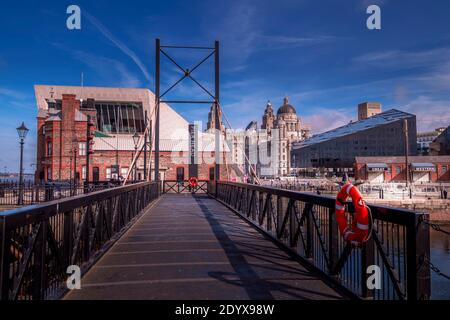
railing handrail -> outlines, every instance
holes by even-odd
[[[24,207],[6,212],[0,213],[0,299],[41,299],[57,297],[66,289],[65,284],[67,278],[66,267],[77,264],[83,274],[94,263],[131,224],[139,214],[143,212],[148,205],[159,197],[159,182],[142,182],[52,201],[44,204]]]
[[[334,208],[335,204],[335,198],[330,196],[318,195],[305,192],[289,190],[251,184],[225,181],[217,181],[221,184],[230,185],[238,187],[244,187],[251,190],[264,191],[273,195],[290,198],[295,200],[311,202],[311,203]],[[411,210],[402,208],[390,207],[386,205],[378,205],[366,203],[371,210],[374,218],[386,221],[394,222],[402,225],[406,225],[418,217],[429,213],[422,212],[418,212]],[[347,202],[350,211],[353,212],[353,205],[351,202]],[[385,214],[389,211],[389,216]]]
[[[429,214],[398,208],[368,204],[373,218],[371,236],[362,245],[357,248],[343,239],[339,232],[335,215],[335,198],[296,191],[236,182],[219,181],[210,186],[210,194],[264,232],[271,238],[327,279],[349,293],[367,298],[372,296],[384,299],[395,296],[399,299],[417,300],[430,298],[430,276],[429,269],[423,262],[430,256],[429,237],[429,228],[426,223],[429,219]],[[365,286],[368,278],[367,267],[372,265],[378,265],[382,270],[383,291],[373,292]],[[348,212],[354,211],[352,203],[348,201]],[[385,279],[388,286],[384,287]]]
[[[8,218],[8,225],[13,227],[23,221],[22,219],[28,219],[33,218],[32,215],[39,213],[39,220],[50,217],[57,214],[59,212],[67,211],[80,206],[87,205],[91,202],[103,198],[113,197],[113,196],[139,188],[144,186],[153,184],[158,182],[143,182],[139,183],[101,190],[92,192],[87,194],[83,194],[51,201],[40,204],[30,205],[2,212],[0,212],[0,219],[4,219]]]

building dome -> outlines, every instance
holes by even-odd
[[[291,105],[289,104],[288,97],[286,97],[285,96],[283,105],[278,109],[277,114],[277,115],[286,114],[296,114],[296,112],[295,108]]]

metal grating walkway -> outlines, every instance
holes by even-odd
[[[83,278],[81,290],[73,290],[66,295],[64,299],[196,299],[200,300],[217,299],[338,299],[343,298],[320,279],[293,260],[273,243],[219,202],[204,195],[178,194],[165,194],[139,219],[87,273]]]

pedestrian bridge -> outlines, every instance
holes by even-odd
[[[397,299],[425,299],[429,297],[429,268],[417,268],[417,263],[427,255],[427,224],[421,223],[428,216],[405,210],[371,206],[374,229],[371,239],[360,248],[351,247],[340,238],[334,218],[334,199],[311,194],[230,182],[202,183],[196,188],[189,188],[186,183],[166,182],[161,184],[144,182],[9,211],[0,215],[1,263],[0,286],[2,299],[239,299]],[[67,267],[76,265],[82,270],[81,289],[67,290]],[[380,266],[382,289],[370,290],[366,285],[368,265]]]

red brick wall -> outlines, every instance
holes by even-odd
[[[395,163],[393,164],[388,164],[390,170],[384,172],[385,178],[385,182],[406,182],[406,167],[404,163]],[[450,182],[450,163],[437,163],[437,171],[433,172],[430,172],[430,178],[431,182]],[[355,163],[355,180],[367,180],[368,176],[366,170],[365,171],[366,164],[360,163]],[[442,167],[447,165],[447,170],[444,174]],[[401,172],[397,175],[397,167],[401,167]],[[412,173],[410,172],[410,173],[412,177]]]
[[[96,124],[96,109],[80,109],[80,102],[75,95],[62,94],[61,121],[51,121],[45,122],[44,118],[37,118],[38,135],[37,142],[37,167],[36,178],[39,179],[39,172],[43,171],[47,181],[47,167],[52,168],[52,180],[68,180],[74,177],[74,151],[76,148],[76,170],[82,178],[82,168],[86,163],[86,156],[79,155],[79,143],[86,144],[86,121],[75,121],[76,109],[92,117],[92,123]],[[99,180],[106,180],[106,169],[119,162],[119,176],[122,168],[130,168],[134,151],[118,151],[113,151],[95,151],[90,157],[89,180],[93,181],[93,167],[99,167]],[[170,152],[162,151],[160,155],[160,171],[165,173],[165,180],[176,180],[176,167],[184,167],[185,179],[189,179],[188,152],[180,152],[174,155]],[[209,169],[214,166],[215,157],[214,152],[204,152],[199,155],[198,180],[209,180]],[[52,142],[52,156],[46,156],[46,144],[48,140]],[[221,180],[227,180],[227,169],[224,163],[221,167]],[[143,154],[141,154],[138,164],[138,169],[143,168]],[[222,162],[225,163],[225,154],[222,153]],[[87,103],[92,107],[94,100]],[[91,133],[95,131],[95,126],[91,128]],[[229,165],[229,174],[233,174]],[[45,135],[42,133],[45,126]],[[150,160],[148,155],[148,165]]]

